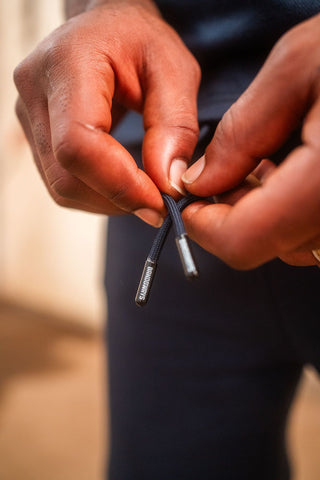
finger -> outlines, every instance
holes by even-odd
[[[247,176],[243,182],[238,186],[226,192],[219,195],[214,196],[215,200],[219,203],[226,203],[230,205],[233,205],[239,201],[243,196],[247,194],[253,189],[261,186],[266,180],[274,171],[276,167],[270,160],[264,158],[252,173]]]
[[[261,158],[267,157],[281,146],[291,133],[299,124],[309,103],[315,86],[313,80],[318,77],[316,73],[318,62],[316,57],[317,35],[313,35],[315,45],[305,39],[305,26],[299,26],[284,37],[276,46],[258,75],[246,91],[232,107],[226,113],[218,126],[214,136],[203,157],[190,168],[184,177],[185,186],[190,192],[203,196],[219,193],[234,187],[252,170]],[[316,20],[319,29],[320,16]],[[304,60],[308,52],[308,62]]]
[[[310,102],[312,106],[308,112],[305,118],[301,134],[303,143],[310,146],[310,147],[319,151],[320,149],[320,137],[319,133],[320,119],[320,69],[318,69],[318,74],[316,77],[317,81],[314,86],[313,97]]]
[[[37,168],[43,181],[48,188],[47,180],[43,170],[37,150],[35,143],[33,134],[26,108],[24,103],[20,97],[18,97],[15,109],[17,117],[20,123],[26,138],[28,142]]]
[[[113,70],[106,64],[103,72],[91,71],[92,65],[92,58],[86,60],[84,51],[81,60],[78,65],[69,65],[66,74],[63,69],[56,69],[49,80],[49,84],[55,84],[54,89],[49,89],[48,104],[51,130],[52,146],[55,157],[63,168],[122,210],[136,213],[155,225],[160,224],[164,208],[161,196],[157,188],[150,178],[142,171],[138,169],[135,162],[129,153],[114,139],[108,133],[111,126],[111,116],[110,112],[114,86]],[[64,78],[60,78],[61,75],[68,75]]]
[[[206,249],[219,257],[234,268],[244,269],[253,268],[271,259],[294,251],[307,242],[318,236],[320,231],[320,195],[319,191],[320,177],[318,154],[308,147],[300,147],[269,177],[261,187],[253,190],[232,206],[224,204],[216,205],[193,205],[187,208],[183,214],[187,229],[191,237]]]
[[[148,71],[146,94],[143,116],[146,133],[143,146],[143,158],[145,170],[155,182],[161,191],[177,196],[177,193],[186,193],[180,176],[186,171],[198,139],[199,130],[197,118],[197,95],[200,79],[200,72],[199,67],[195,60],[182,44],[181,50],[174,60],[170,60],[167,55],[158,57],[151,71]]]
[[[318,265],[316,266],[320,267],[320,237],[319,235],[312,239],[308,241],[302,245],[294,251],[287,254],[281,256],[280,258],[287,263],[292,265],[299,266]]]
[[[258,180],[259,184],[263,184],[270,176],[275,171],[276,167],[276,166],[273,162],[268,159],[263,159],[258,165],[252,172],[252,175]]]
[[[316,265],[316,266],[320,267],[320,248],[319,250],[320,242],[320,237],[319,235],[299,246],[295,251],[284,254],[280,256],[282,260],[291,265],[300,266]]]
[[[48,115],[42,101],[35,104],[29,115],[23,101],[19,97],[16,107],[16,112],[30,146],[36,166],[48,191],[57,204],[64,207],[78,209],[92,213],[107,214],[118,214],[122,212],[106,199],[92,190],[79,180],[69,174],[56,162],[52,152],[50,141],[50,128]]]
[[[283,255],[280,256],[280,259],[286,263],[293,266],[310,266],[314,265],[319,266],[319,262],[314,256],[311,251],[307,251],[303,252],[297,251],[299,252],[294,252]]]

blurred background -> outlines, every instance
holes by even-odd
[[[33,164],[27,144],[15,118],[14,109],[16,94],[12,79],[13,69],[33,48],[41,38],[62,22],[62,0],[0,0],[0,52],[1,56],[0,113],[0,480],[102,480],[108,448],[108,417],[106,369],[103,335],[106,308],[102,288],[106,219],[98,216],[63,209],[54,204],[47,193]],[[310,367],[304,375],[291,414],[288,430],[288,444],[293,460],[295,472],[293,480],[320,480],[320,392],[319,379]]]
[[[50,198],[41,182],[22,132],[15,117],[14,108],[16,93],[12,80],[13,69],[34,47],[39,41],[62,21],[62,0],[0,0],[0,56],[1,60],[0,109],[0,480],[101,480],[105,457],[107,429],[107,413],[105,370],[106,366],[102,342],[105,313],[102,283],[106,218],[60,208]]]

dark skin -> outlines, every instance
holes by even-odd
[[[203,157],[184,176],[186,188],[192,193],[203,196],[225,192],[242,183],[235,200],[236,188],[230,197],[224,193],[224,203],[211,206],[201,203],[190,206],[184,214],[188,232],[195,241],[233,267],[239,269],[250,269],[277,257],[290,264],[297,265],[320,265],[310,250],[320,248],[320,43],[319,39],[320,14],[292,29],[277,43],[259,74],[247,90],[225,115]],[[277,168],[269,161],[264,161],[255,172],[262,182],[259,188],[243,188],[243,180],[261,161],[279,148],[302,120],[302,145],[292,151]]]
[[[198,138],[198,127],[196,101],[200,78],[200,70],[196,61],[172,28],[164,22],[153,3],[147,0],[133,1],[106,0],[87,4],[88,10],[72,18],[46,38],[15,70],[15,81],[20,95],[17,104],[17,113],[32,149],[35,161],[51,196],[60,205],[108,215],[132,212],[154,226],[159,226],[166,212],[159,189],[177,197],[183,186],[180,175],[186,170]],[[128,108],[142,113],[146,132],[143,147],[144,171],[138,169],[132,157],[110,134],[111,129]],[[77,13],[83,2],[71,2],[70,11]]]
[[[161,224],[165,211],[160,190],[177,198],[184,189],[202,196],[222,194],[223,203],[216,205],[198,203],[188,207],[183,214],[188,232],[195,241],[233,267],[243,269],[253,268],[275,257],[296,265],[314,265],[319,264],[310,251],[320,247],[320,103],[319,99],[320,79],[320,14],[288,32],[277,44],[260,73],[249,88],[224,116],[204,157],[185,173],[198,139],[198,128],[196,102],[200,78],[200,67],[174,30],[163,21],[154,3],[148,0],[104,0],[91,2],[71,0],[65,3],[70,20],[50,35],[15,70],[15,80],[19,93],[17,113],[33,152],[34,158],[47,189],[56,202],[60,205],[108,215],[133,213],[155,227]],[[143,145],[144,171],[138,169],[132,157],[111,135],[111,129],[129,108],[142,113],[146,132]],[[269,161],[260,162],[280,147],[302,118],[303,122],[303,145],[292,152],[278,168]],[[245,180],[251,171],[261,182],[261,186],[251,179]]]

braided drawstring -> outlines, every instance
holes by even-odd
[[[168,214],[164,221],[155,238],[148,256],[145,262],[140,282],[136,293],[135,302],[138,306],[143,306],[147,303],[156,271],[159,258],[164,244],[172,224],[174,228],[177,247],[185,275],[189,279],[194,279],[198,277],[198,271],[196,266],[189,246],[188,239],[181,215],[184,208],[200,198],[189,194],[177,202],[170,196],[166,194],[161,194],[168,210]]]

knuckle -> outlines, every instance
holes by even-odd
[[[18,98],[15,104],[15,113],[17,117],[21,124],[23,123],[24,119],[24,115],[22,103],[21,98]]]
[[[199,134],[199,128],[198,124],[194,121],[194,118],[190,118],[190,121],[186,118],[184,118],[180,125],[178,125],[174,127],[177,131],[178,135],[185,139],[185,136],[191,137],[192,140],[197,141]]]
[[[185,139],[187,135],[187,137],[194,141],[198,141],[199,131],[199,125],[197,119],[197,117],[194,112],[188,98],[181,97],[175,106],[174,112],[172,112],[172,117],[174,121],[168,119],[168,127],[174,129],[179,138],[180,136]]]
[[[27,59],[23,61],[14,69],[13,76],[14,83],[17,89],[21,96],[23,96],[25,92],[26,87],[31,83],[31,74],[32,70],[30,67],[28,60]]]
[[[57,178],[50,183],[50,188],[54,194],[55,198],[60,199],[68,200],[75,199],[77,195],[77,187],[73,178],[69,176],[65,175],[66,176],[61,176]]]
[[[78,136],[78,138],[69,130],[61,135],[57,141],[54,147],[54,154],[56,158],[59,163],[65,170],[69,171],[73,171],[75,165],[80,157],[81,153],[81,147],[82,143]]]
[[[196,83],[199,87],[200,84],[202,75],[201,70],[200,64],[198,62],[195,58],[196,57],[192,56],[192,61],[193,63],[192,68],[193,74],[195,78]]]
[[[237,110],[233,105],[223,116],[217,127],[214,138],[217,145],[224,148],[227,144],[229,149],[236,149],[240,148],[241,140],[241,131],[239,131],[240,126],[242,122],[237,121]]]
[[[131,206],[132,206],[128,199],[129,195],[129,186],[125,184],[118,184],[118,185],[111,189],[109,191],[107,195],[109,200],[116,205],[121,207],[123,209],[128,211],[132,210]]]
[[[68,208],[72,205],[72,201],[76,198],[77,194],[76,195],[77,188],[75,184],[75,179],[66,173],[62,173],[59,169],[52,168],[46,171],[46,175],[47,179],[46,183],[47,189],[51,197],[57,205]]]
[[[173,135],[185,142],[187,138],[195,142],[198,140],[199,132],[199,126],[196,115],[195,115],[190,106],[188,98],[180,98],[176,104],[174,109],[171,113],[171,118],[167,118],[161,123],[156,123],[150,126],[146,125],[146,129],[151,127],[155,127],[159,129],[168,130],[170,131],[166,133],[174,134]]]

